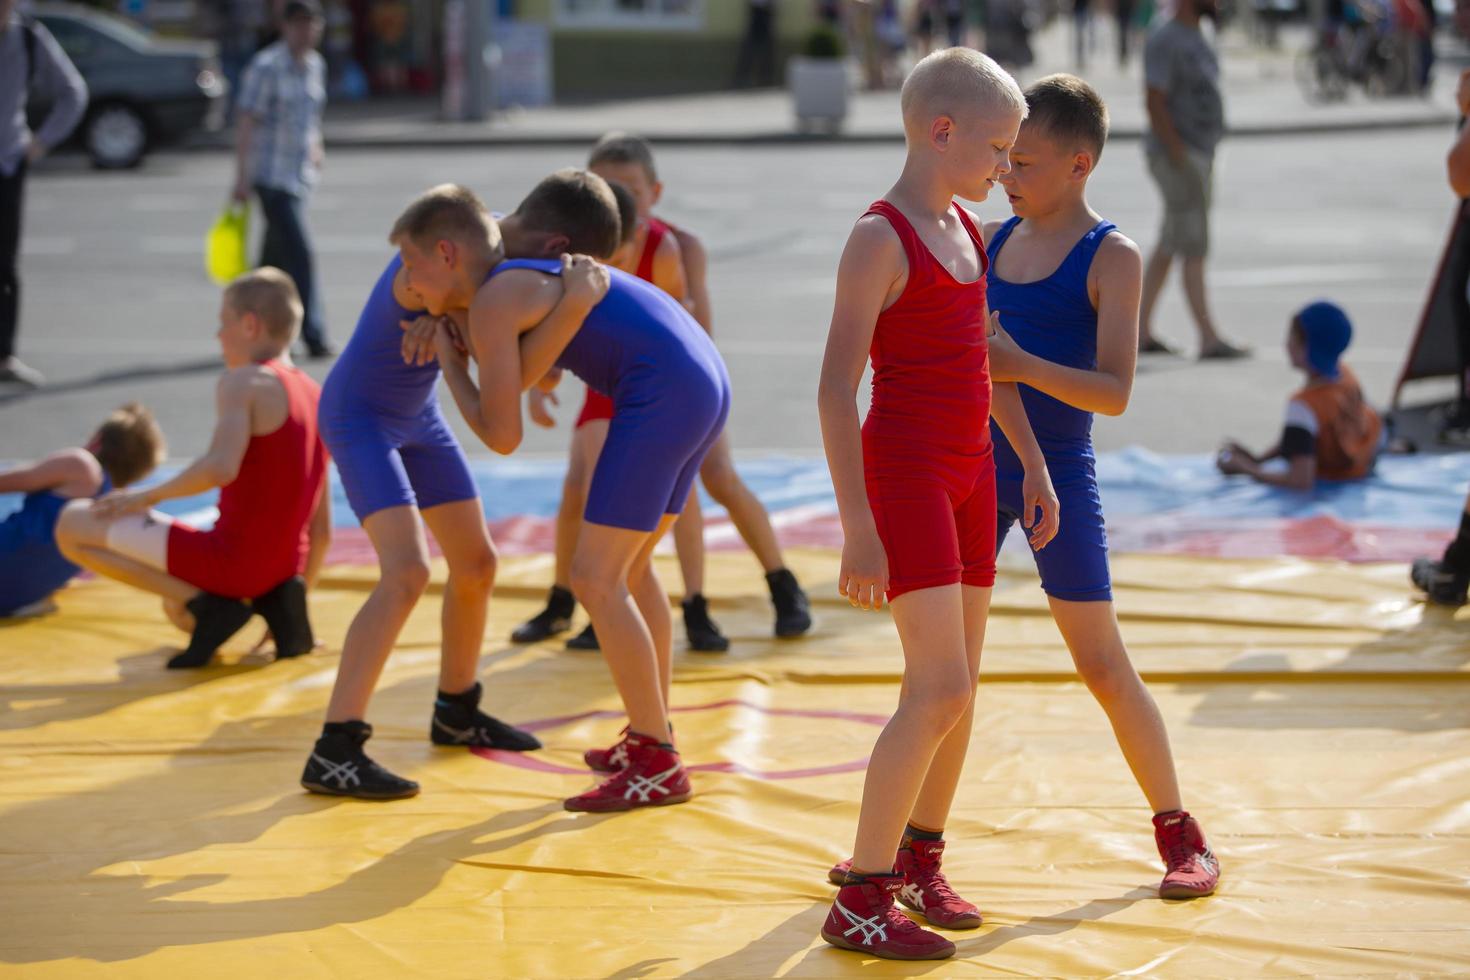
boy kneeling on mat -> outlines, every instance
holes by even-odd
[[[217,423],[208,452],[171,479],[145,489],[115,491],[94,502],[79,500],[66,506],[56,528],[57,545],[69,560],[94,572],[162,596],[171,621],[192,634],[188,648],[167,663],[170,668],[204,667],[219,647],[259,612],[274,636],[278,659],[307,653],[316,645],[307,615],[305,592],[320,570],[331,532],[326,478],[327,455],[317,433],[318,384],[291,364],[288,352],[302,321],[302,304],[292,280],[280,270],[266,266],[237,278],[223,291],[218,334],[226,369],[216,388]],[[203,532],[150,509],[161,501],[199,494],[219,486],[218,519],[213,528]]]

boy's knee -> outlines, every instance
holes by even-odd
[[[712,497],[722,504],[739,490],[738,476],[731,460],[726,455],[712,455],[701,465],[700,476],[706,489]]]
[[[105,543],[105,527],[92,515],[90,499],[75,499],[66,504],[60,513],[54,531],[56,541],[59,547],[65,550],[81,545]]]
[[[613,597],[617,591],[617,583],[613,582],[590,562],[580,561],[574,558],[570,574],[571,589],[577,600],[585,606],[591,607],[601,605]]]
[[[416,558],[387,565],[382,570],[379,585],[379,589],[386,593],[393,601],[410,605],[416,602],[427,588],[431,572],[427,561]]]
[[[449,569],[451,584],[457,591],[489,594],[493,586],[498,568],[498,558],[493,546],[488,545],[456,561]]]
[[[964,672],[957,672],[951,681],[913,689],[910,694],[910,700],[919,717],[932,726],[939,735],[946,733],[963,718],[973,702],[974,687],[966,680]]]
[[[1124,698],[1138,682],[1134,671],[1130,664],[1117,662],[1110,658],[1096,658],[1079,663],[1079,673],[1091,693],[1100,703],[1110,703]]]

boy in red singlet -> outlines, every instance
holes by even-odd
[[[639,227],[631,247],[636,264],[626,270],[659,286],[681,301],[707,331],[711,331],[711,307],[705,278],[707,257],[698,238],[651,215],[663,192],[650,146],[640,137],[612,132],[601,139],[590,154],[588,169],[631,193],[638,205]],[[611,420],[611,401],[590,390],[576,424],[557,522],[555,581],[545,609],[513,632],[514,642],[536,642],[568,629],[576,604],[567,582],[588,483]],[[786,565],[769,518],[759,500],[739,478],[730,455],[728,436],[722,434],[701,468],[701,479],[713,498],[723,506],[764,569],[776,614],[776,635],[799,636],[811,627],[809,602]],[[690,649],[703,652],[723,652],[729,644],[709,615],[705,596],[703,522],[698,495],[693,493],[673,532],[685,588],[682,613]],[[551,421],[544,404],[555,397],[535,389],[529,396],[532,416],[544,425]],[[571,649],[597,649],[596,635],[590,626],[567,643]]]
[[[326,490],[327,455],[316,431],[318,384],[291,364],[288,352],[302,321],[302,304],[292,280],[277,268],[265,267],[239,277],[223,291],[218,335],[226,368],[216,389],[218,418],[209,451],[171,479],[147,489],[115,491],[96,502],[77,501],[67,506],[56,528],[61,551],[77,565],[164,597],[171,620],[192,633],[189,647],[167,663],[170,668],[201,667],[255,613],[261,613],[271,630],[278,658],[307,654],[315,645],[306,611],[305,592],[320,570],[330,535],[329,495]],[[212,529],[202,532],[149,509],[160,501],[199,494],[219,486],[219,518]]]
[[[1026,109],[1016,82],[988,56],[956,47],[928,56],[913,69],[901,93],[908,157],[898,182],[857,222],[843,253],[818,398],[824,442],[845,534],[838,589],[854,607],[877,610],[888,597],[906,659],[898,707],[876,742],[868,768],[852,860],[820,935],[832,945],[888,959],[937,959],[954,955],[954,943],[922,928],[895,907],[896,897],[939,928],[976,928],[982,920],[976,907],[955,894],[940,869],[945,824],[968,749],[982,641],[995,574],[996,488],[988,418],[993,414],[1025,463],[1023,523],[1037,548],[1055,536],[1057,500],[1014,384],[990,384],[986,338],[986,257],[976,220],[953,199],[983,200],[1002,173]],[[869,357],[874,369],[871,410],[860,429],[855,399]]]

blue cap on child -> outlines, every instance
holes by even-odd
[[[1316,374],[1330,378],[1338,377],[1338,360],[1351,342],[1352,328],[1350,320],[1341,308],[1331,302],[1317,301],[1303,308],[1296,316],[1296,321],[1300,326],[1305,344],[1308,363]]]

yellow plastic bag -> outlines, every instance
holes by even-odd
[[[232,202],[221,214],[206,234],[204,262],[207,274],[214,283],[223,286],[248,270],[249,266],[246,256],[248,235],[249,207],[246,202]]]

